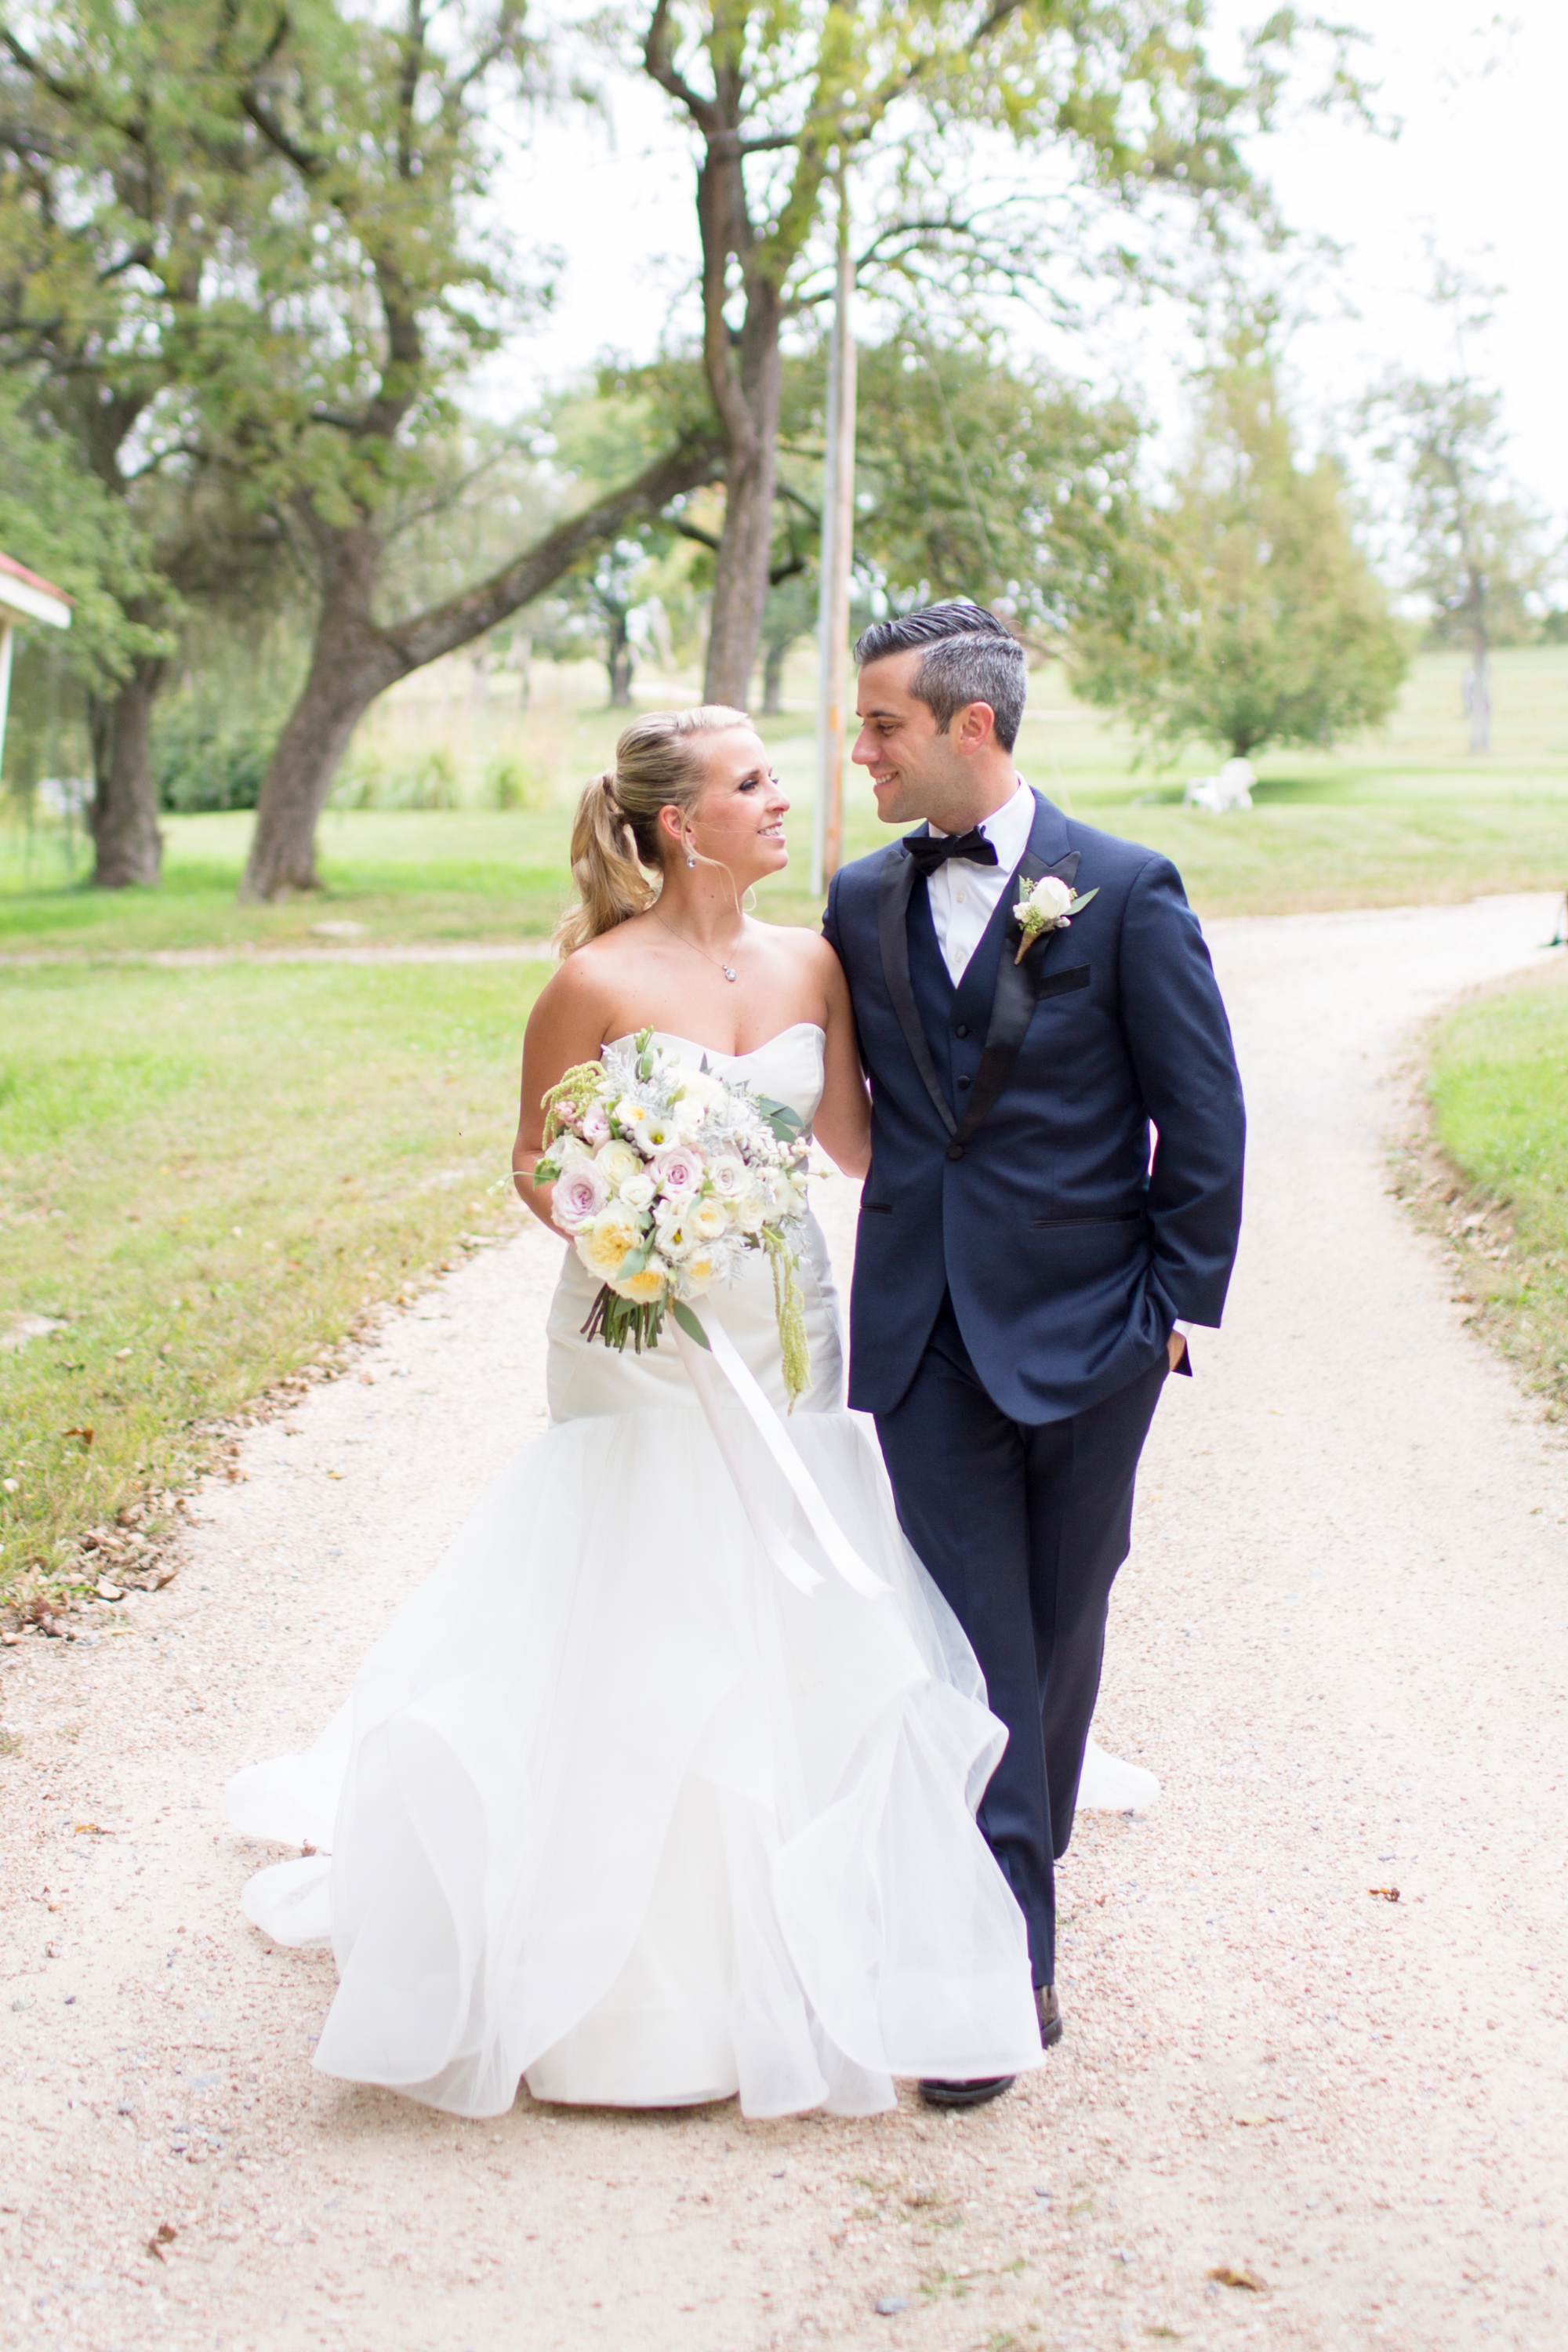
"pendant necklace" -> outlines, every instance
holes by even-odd
[[[715,959],[679,934],[654,909],[650,909],[654,918],[669,935],[722,971],[727,982],[733,983],[738,981],[738,975],[731,963]]]

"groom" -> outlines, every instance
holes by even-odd
[[[872,1165],[863,1187],[852,1295],[850,1406],[874,1413],[904,1531],[968,1633],[1008,1738],[978,1817],[1026,1919],[1044,2044],[1061,2038],[1055,1979],[1053,1863],[1066,1851],[1100,1676],[1110,1588],[1128,1549],[1135,1469],[1165,1377],[1185,1363],[1185,1322],[1218,1325],[1237,1243],[1245,1118],[1227,1023],[1202,935],[1173,866],[1147,849],[1070,821],[1018,778],[1011,756],[1026,695],[1024,649],[983,607],[956,602],[872,625],[859,639],[857,763],[869,769],[880,819],[918,828],[837,873],[829,892],[824,928],[847,972],[872,1099]],[[1064,925],[1026,941],[1013,913],[1022,888],[1048,874],[1089,901]],[[1008,2078],[921,2086],[936,2104],[974,2105],[1009,2087]]]

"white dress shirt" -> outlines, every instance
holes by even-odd
[[[1014,795],[977,828],[995,846],[998,863],[994,867],[954,857],[934,870],[927,879],[928,898],[938,944],[952,983],[956,988],[1028,844],[1037,809],[1036,796],[1020,776]],[[1173,1328],[1184,1338],[1191,1327],[1178,1318]],[[927,825],[933,837],[944,837],[940,827]]]
[[[1026,850],[1037,808],[1036,797],[1020,776],[1014,795],[977,828],[997,850],[996,866],[982,866],[966,859],[949,859],[928,877],[927,892],[937,942],[952,982],[956,988],[998,904],[1008,888],[1013,871]],[[944,838],[940,828],[928,826],[932,837]]]

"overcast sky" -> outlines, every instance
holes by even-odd
[[[1568,92],[1568,6],[1561,0],[1521,0],[1501,15],[1466,0],[1347,0],[1327,12],[1356,24],[1372,37],[1360,54],[1382,113],[1401,125],[1392,141],[1309,115],[1258,146],[1253,162],[1272,183],[1292,226],[1328,236],[1346,248],[1342,267],[1321,277],[1314,292],[1320,322],[1297,330],[1289,352],[1304,416],[1330,415],[1393,363],[1443,369],[1452,357],[1445,327],[1426,302],[1429,240],[1447,260],[1502,289],[1491,323],[1468,348],[1472,366],[1503,389],[1515,473],[1538,500],[1568,518],[1568,438],[1563,427],[1568,342],[1568,245],[1563,205],[1564,104]],[[521,241],[552,243],[564,257],[552,315],[487,371],[486,405],[512,412],[534,392],[610,352],[650,356],[693,269],[692,152],[657,92],[636,82],[611,86],[613,127],[584,118],[542,124],[505,181],[504,205]],[[1175,319],[1152,332],[1147,316],[1112,329],[1084,359],[1087,375],[1126,371],[1160,415],[1175,420],[1179,367],[1191,350]],[[1265,11],[1218,0],[1222,26],[1249,25]]]

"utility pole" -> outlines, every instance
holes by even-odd
[[[846,744],[849,578],[853,549],[856,432],[857,359],[851,314],[853,278],[847,180],[841,164],[838,176],[837,268],[835,310],[828,360],[826,459],[822,510],[818,625],[819,671],[817,728],[818,772],[813,830],[812,889],[819,895],[841,862],[843,777]]]

